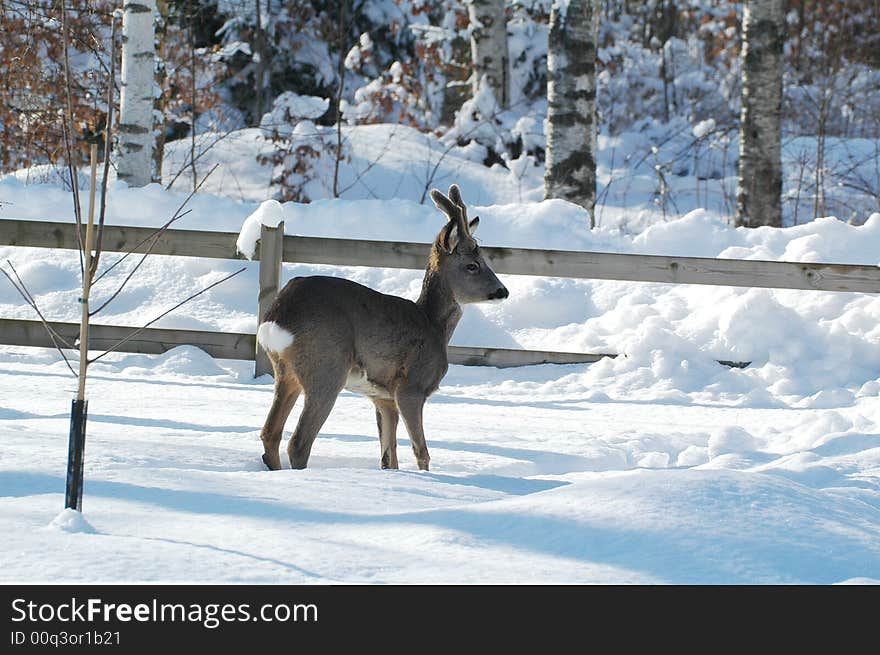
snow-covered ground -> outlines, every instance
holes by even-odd
[[[504,370],[454,367],[428,405],[425,420],[433,470],[418,473],[401,426],[401,472],[380,471],[372,405],[344,391],[315,445],[308,471],[262,471],[259,430],[272,398],[271,379],[252,380],[250,363],[215,361],[195,348],[179,348],[160,357],[115,354],[92,367],[83,521],[61,514],[72,378],[52,351],[0,346],[0,581],[381,582],[654,582],[695,583],[880,581],[880,299],[874,295],[687,286],[504,276],[512,297],[499,305],[468,307],[453,343],[622,353],[591,366],[546,366]],[[438,165],[433,186],[459,181],[484,244],[761,259],[879,264],[880,214],[861,216],[857,227],[830,217],[782,230],[729,228],[717,194],[693,176],[678,181],[699,190],[666,222],[651,201],[648,177],[624,187],[600,170],[607,199],[602,225],[590,233],[583,211],[562,201],[534,202],[541,175],[526,171],[518,180],[501,166],[489,169],[453,150]],[[438,145],[407,132],[375,126],[353,133],[356,156],[346,176],[380,152],[383,156],[346,198],[283,207],[287,233],[427,242],[443,222],[437,210],[418,203]],[[223,162],[178,228],[235,231],[265,196],[268,174],[253,162],[258,143],[248,131],[219,141],[202,163]],[[152,257],[99,322],[138,325],[242,262]],[[78,261],[73,252],[0,247],[0,261],[11,259],[51,320],[76,320]],[[256,328],[256,266],[164,319],[159,326],[254,332]],[[62,219],[69,214],[69,194],[54,184],[25,184],[26,173],[0,178],[0,218]],[[110,193],[110,221],[123,224],[160,225],[187,194],[182,187],[133,189],[114,183]],[[387,292],[415,298],[421,281],[418,271],[289,265],[284,277],[320,272],[343,275]],[[0,317],[34,318],[9,285],[1,281]],[[99,283],[94,295],[105,298],[128,271],[119,270]],[[744,370],[723,368],[715,359],[751,361]]]
[[[158,358],[129,355],[95,368],[91,392],[83,523],[52,522],[62,505],[71,382],[50,352],[5,348],[0,359],[0,580],[33,582],[162,581],[290,583],[393,582],[403,583],[546,582],[569,583],[830,583],[880,578],[880,405],[874,397],[836,410],[729,408],[690,402],[629,402],[552,391],[554,381],[583,374],[582,367],[542,367],[513,371],[453,368],[441,390],[428,403],[425,422],[432,454],[432,472],[419,472],[403,438],[400,471],[378,471],[378,446],[371,403],[344,391],[318,439],[307,471],[263,471],[258,430],[272,397],[268,380],[251,381],[249,365],[213,361],[195,348],[181,348]]]

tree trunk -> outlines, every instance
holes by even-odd
[[[264,101],[265,77],[266,66],[267,62],[266,53],[267,38],[263,27],[264,23],[261,10],[261,0],[256,0],[255,5],[255,17],[256,23],[253,46],[257,59],[254,76],[255,107],[253,125],[259,126],[266,108]]]
[[[165,113],[166,97],[165,92],[167,76],[167,70],[165,64],[165,41],[167,25],[168,11],[167,0],[157,0],[157,10],[155,28],[155,64],[154,83],[155,93],[154,104],[155,138],[153,146],[153,154],[152,181],[161,183],[165,141]]]
[[[471,50],[474,69],[473,82],[473,93],[477,94],[482,78],[486,78],[492,89],[499,106],[506,109],[509,105],[510,91],[507,28],[504,0],[468,0],[468,10],[471,27]]]
[[[781,198],[782,187],[781,140],[782,62],[784,38],[784,0],[748,0],[744,8],[743,25],[743,71],[739,169],[737,196],[736,225],[750,227],[765,225],[782,227]]]
[[[591,227],[595,225],[597,130],[596,111],[596,87],[595,70],[598,34],[599,0],[571,0],[567,3],[555,1],[551,11],[548,59],[548,93],[547,148],[545,168],[545,197],[566,199],[589,210]]]
[[[154,95],[155,49],[154,15],[157,9],[156,0],[126,0],[123,9],[123,34],[119,133],[117,170],[119,179],[126,181],[130,186],[141,187],[153,181],[153,151],[156,133],[154,122]]]
[[[454,29],[449,43],[451,58],[445,62],[443,73],[447,79],[444,89],[441,124],[452,124],[458,111],[469,97],[473,87],[468,81],[472,74],[471,50],[469,40],[464,30],[459,31]],[[455,25],[457,12],[460,8],[447,3],[447,10],[442,23],[449,25]]]

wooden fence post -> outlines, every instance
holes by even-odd
[[[258,316],[258,326],[279,291],[281,281],[284,234],[284,224],[282,220],[276,228],[272,228],[262,225],[260,238]],[[255,377],[273,373],[272,365],[262,347],[257,343],[256,348]]]

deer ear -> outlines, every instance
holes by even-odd
[[[459,232],[457,224],[454,222],[450,221],[444,229],[442,241],[443,247],[447,254],[451,254],[459,243]]]
[[[469,230],[472,235],[476,230],[479,224],[480,219],[479,217],[475,217],[469,224]]]

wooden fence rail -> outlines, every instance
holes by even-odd
[[[875,293],[880,291],[880,267],[863,265],[745,260],[513,248],[484,247],[483,251],[497,273],[506,274],[684,284],[693,284]],[[284,236],[283,262],[293,263],[414,269],[424,269],[430,245],[422,243],[377,241],[297,236]],[[227,259],[241,259],[236,250],[237,233],[184,230],[166,230],[153,249],[154,254]],[[70,222],[0,220],[0,245],[76,249],[76,237]],[[106,226],[103,247],[108,251],[125,252],[154,233],[156,228]]]
[[[255,334],[192,330],[147,328],[118,348],[119,352],[150,354],[161,354],[180,345],[192,345],[200,348],[213,357],[222,359],[255,360]],[[613,354],[595,354],[537,351],[497,348],[449,346],[449,363],[473,366],[494,366],[499,368],[552,363],[556,364],[591,363],[606,357],[617,357]],[[0,319],[0,344],[52,348],[53,344],[40,320]],[[106,350],[138,328],[133,326],[90,325],[90,348],[94,350]],[[79,323],[49,322],[51,326],[64,338],[71,343],[78,337]]]
[[[482,248],[496,273],[587,279],[601,279],[680,284],[694,284],[873,293],[880,292],[880,266],[743,260],[493,247]],[[259,308],[265,308],[278,288],[281,262],[293,263],[414,269],[424,269],[430,244],[295,236],[283,236],[283,229],[261,229]],[[182,330],[147,329],[126,344],[125,352],[160,353],[182,344],[196,345],[217,358],[255,359],[255,335]],[[452,346],[450,350],[450,363],[504,367],[546,363],[590,363],[613,355]],[[153,254],[224,259],[242,259],[236,248],[238,233],[169,229],[160,236],[152,248]],[[78,245],[72,223],[0,219],[0,246],[76,249]],[[111,252],[145,251],[157,228],[106,226],[104,234],[104,250]],[[0,343],[11,345],[52,346],[38,321],[0,319]],[[129,333],[132,328],[96,325],[90,336],[90,345],[96,349],[108,347]],[[77,324],[53,324],[64,336],[76,338]],[[267,361],[256,351],[257,374],[267,372]],[[721,361],[723,365],[741,367],[748,363]]]

